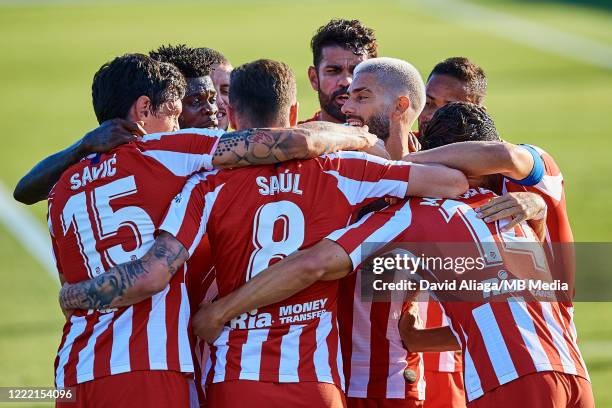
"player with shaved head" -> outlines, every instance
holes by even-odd
[[[341,110],[346,115],[348,124],[361,126],[367,124],[372,132],[387,143],[391,135],[399,135],[408,133],[425,105],[425,88],[421,76],[414,66],[407,62],[398,59],[383,57],[368,60],[358,65],[354,73],[354,80],[349,90],[350,97]]]

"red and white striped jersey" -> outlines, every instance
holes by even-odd
[[[194,253],[185,264],[186,273],[186,277],[185,281],[190,303],[192,315],[198,311],[200,304],[213,302],[218,295],[213,257],[208,236],[204,236]],[[202,403],[206,397],[205,389],[206,371],[206,365],[209,360],[210,354],[210,346],[199,338],[194,336],[192,349],[193,353],[195,383],[199,401]]]
[[[212,156],[222,132],[196,129],[189,129],[167,134],[150,134],[136,142],[121,146],[106,154],[92,155],[67,169],[51,191],[48,203],[48,219],[58,269],[67,282],[73,283],[94,278],[115,265],[139,258],[145,254],[154,241],[154,234],[161,221],[168,204],[181,189],[190,175],[200,170],[212,168]],[[77,311],[65,325],[55,364],[56,386],[62,388],[109,375],[140,370],[165,370],[192,372],[193,368],[188,334],[189,308],[183,272],[179,271],[164,290],[151,298],[130,307],[108,310]]]
[[[543,371],[557,371],[588,378],[587,370],[577,345],[577,337],[572,315],[573,309],[569,303],[527,302],[515,298],[507,300],[486,303],[480,302],[448,302],[441,298],[441,303],[462,348],[465,387],[468,400],[473,400],[498,386],[531,373]],[[474,243],[473,252],[477,257],[481,243],[489,243],[487,251],[496,249],[495,259],[505,261],[488,264],[484,271],[495,279],[501,270],[512,272],[509,262],[519,257],[532,263],[531,254],[504,249],[508,243],[529,239],[535,241],[532,231],[524,224],[508,232],[500,233],[499,228],[507,219],[490,225],[477,218],[473,208],[485,203],[493,194],[484,190],[477,191],[472,189],[460,199],[410,199],[368,216],[355,225],[332,233],[328,238],[334,240],[346,250],[355,266],[374,252],[376,245],[360,245],[365,242],[445,242]],[[425,256],[444,257],[437,245],[422,246]],[[530,272],[521,268],[521,275]],[[492,249],[490,243],[496,243]]]
[[[218,290],[221,297],[231,293],[271,264],[301,248],[313,245],[335,229],[346,225],[356,208],[383,196],[404,197],[407,188],[411,164],[403,162],[392,162],[358,152],[340,152],[309,160],[299,160],[273,165],[199,174],[191,178],[179,196],[174,200],[160,229],[170,232],[191,252],[205,231],[209,237],[214,258]],[[280,303],[251,311],[233,319],[212,346],[212,356],[209,376],[212,382],[246,379],[269,382],[304,382],[309,381],[333,383],[343,388],[343,384],[336,318],[337,281],[321,281]]]
[[[445,314],[441,304],[430,297],[428,292],[423,292],[419,295],[418,308],[419,316],[424,328],[433,328],[447,326],[450,324],[448,318]],[[446,372],[450,373],[463,371],[461,354],[454,351],[447,351],[445,352],[426,352],[422,353],[424,367],[424,371]]]
[[[545,200],[548,209],[546,222],[547,226],[547,238],[549,242],[573,242],[573,237],[566,209],[563,177],[555,161],[549,154],[539,147],[531,145],[539,154],[544,163],[545,173],[543,179],[537,184],[533,186],[523,186],[508,178],[503,178],[502,189],[502,194],[510,192],[532,192],[538,194]],[[462,371],[460,354],[450,351],[441,353],[423,353],[425,371],[455,372]],[[427,303],[420,303],[419,314],[426,328],[440,327],[448,325],[448,320],[439,304],[434,300]],[[560,246],[555,249],[568,249]]]
[[[546,220],[548,236],[547,238],[552,242],[573,242],[573,236],[567,213],[564,188],[564,181],[562,173],[551,155],[542,149],[536,146],[530,145],[538,152],[544,163],[545,171],[543,178],[539,183],[533,186],[524,186],[519,184],[508,178],[503,178],[502,190],[502,194],[509,192],[520,192],[524,191],[531,192],[538,194],[544,199],[547,205],[547,216]]]
[[[361,274],[354,273],[341,280],[338,297],[338,318],[347,397],[360,398],[413,399],[423,400],[425,396],[425,386],[421,353],[409,353],[404,347],[399,332],[399,321],[403,311],[411,304],[398,301],[386,302],[369,302],[361,298]],[[406,369],[412,370],[416,376],[415,382],[411,384],[405,380],[404,373]]]

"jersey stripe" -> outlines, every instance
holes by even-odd
[[[64,388],[65,369],[72,351],[75,341],[85,330],[87,322],[85,318],[72,316],[70,320],[71,325],[62,348],[58,351],[58,365],[56,373],[56,384],[57,388]]]
[[[120,330],[113,330],[113,340],[110,360],[111,374],[117,374],[131,371],[130,344],[130,340],[132,332],[133,307],[129,307],[124,310],[119,317],[115,320],[114,325],[120,328]]]
[[[94,356],[93,349],[95,346],[98,336],[105,331],[112,320],[114,313],[110,313],[101,315],[93,328],[93,331],[87,342],[86,346],[79,353],[79,360],[77,366],[77,381],[79,383],[92,380],[94,377]]]
[[[300,356],[294,350],[299,350],[302,331],[306,325],[291,325],[288,332],[281,338],[279,372],[279,382],[296,382],[298,375],[299,360]]]
[[[194,364],[193,364],[191,352],[189,345],[190,345],[190,341],[188,333],[184,330],[181,330],[182,327],[189,327],[190,311],[190,305],[186,285],[182,282],[180,285],[181,296],[177,329],[178,343],[178,352],[180,368],[182,372],[188,372],[193,369]]]
[[[251,380],[258,381],[260,374],[260,366],[262,355],[262,344],[267,340],[269,329],[254,329],[252,330],[248,330],[247,339],[246,343],[242,345],[242,354],[240,362],[241,369],[240,372],[239,379],[244,380]]]
[[[547,354],[543,348],[535,328],[534,322],[530,315],[524,301],[514,301],[509,303],[512,315],[521,334],[522,338],[530,353],[537,371],[542,371],[553,370]]]
[[[314,351],[313,355],[313,359],[316,376],[319,382],[328,382],[335,383],[334,379],[332,376],[332,366],[330,366],[329,361],[328,337],[332,330],[332,313],[328,311],[321,316],[316,327],[316,342],[317,346]]]
[[[167,334],[166,319],[166,310],[165,303],[166,297],[169,291],[169,285],[162,292],[155,294],[152,298],[152,306],[147,323],[148,355],[150,369],[157,369],[166,370],[168,367],[166,351]]]

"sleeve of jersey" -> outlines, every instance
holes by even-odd
[[[340,152],[327,156],[325,172],[335,177],[338,182],[338,188],[352,206],[360,206],[378,198],[389,197],[404,198],[407,190],[411,166],[409,162],[387,160],[361,152]]]
[[[520,147],[528,151],[531,155],[534,161],[534,164],[530,173],[528,176],[520,180],[509,178],[511,180],[516,183],[520,185],[527,186],[532,186],[537,184],[543,179],[545,172],[545,165],[543,160],[538,151],[533,147],[529,145],[521,144]]]
[[[326,238],[335,242],[342,247],[351,258],[353,269],[357,269],[361,263],[379,250],[389,242],[396,239],[401,233],[402,237],[409,229],[412,223],[412,212],[410,206],[410,201],[407,200],[379,212],[374,212],[367,215],[357,222],[347,227],[335,231],[328,235]]]
[[[186,177],[198,171],[212,169],[212,160],[219,141],[224,132],[223,130],[198,129],[186,129],[175,132],[169,133],[160,133],[145,135],[142,140],[143,151],[143,155],[153,158],[175,175],[181,177]]]
[[[50,193],[48,201],[48,209],[47,220],[51,241],[51,255],[53,259],[58,272],[60,275],[63,274],[62,268],[60,266],[58,254],[58,246],[55,238],[55,234],[53,230],[54,226],[52,219],[52,213],[51,213],[53,201],[53,194]]]
[[[196,174],[189,179],[182,190],[172,201],[158,230],[167,232],[172,234],[188,251],[190,257],[197,247],[206,232],[206,226],[209,214],[206,204],[207,183],[200,174]]]
[[[510,183],[514,183],[523,187],[525,191],[533,192],[541,195],[543,194],[549,197],[555,205],[559,204],[562,201],[564,189],[564,181],[563,176],[558,166],[553,158],[547,152],[536,146],[529,145],[530,151],[536,153],[543,168],[540,180],[535,185],[527,185],[519,183],[512,179],[508,179]]]

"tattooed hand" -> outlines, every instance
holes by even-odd
[[[115,266],[97,277],[89,280],[63,286],[60,292],[60,305],[63,310],[72,309],[100,309],[120,307],[131,305],[148,298],[164,289],[176,272],[188,258],[188,253],[179,241],[171,235],[162,231],[158,236],[149,251],[140,259]]]

